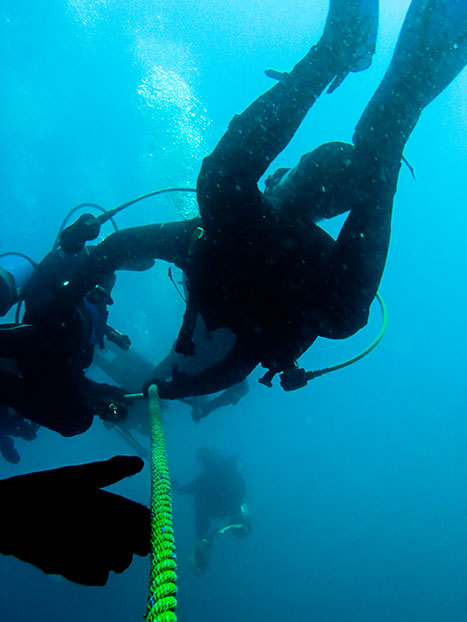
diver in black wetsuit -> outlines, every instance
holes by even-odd
[[[191,561],[193,569],[196,574],[201,574],[207,567],[209,560],[209,548],[215,535],[230,530],[237,535],[246,536],[251,532],[251,522],[245,500],[246,489],[244,479],[238,470],[236,456],[221,456],[213,447],[203,447],[198,451],[197,459],[202,469],[198,476],[187,484],[181,485],[172,479],[173,489],[180,494],[188,494],[193,496],[195,507],[195,530],[197,540]],[[223,521],[227,520],[228,524],[218,529],[211,530],[211,523],[216,520]]]
[[[310,108],[329,84],[333,90],[350,71],[368,67],[373,46],[366,39],[376,28],[377,0],[332,0],[322,39],[289,73],[270,72],[280,81],[233,120],[212,154],[204,159],[196,188],[201,218],[129,229],[113,234],[97,246],[64,296],[64,306],[71,306],[105,272],[116,270],[127,258],[152,257],[175,263],[188,277],[189,302],[179,351],[190,345],[189,333],[193,312],[200,313],[209,331],[226,326],[236,335],[236,342],[225,358],[197,375],[174,371],[171,382],[155,379],[161,398],[174,399],[217,392],[242,381],[259,364],[269,370],[263,381],[268,384],[276,373],[281,373],[281,384],[287,391],[305,385],[305,374],[295,362],[319,336],[335,339],[347,338],[364,326],[384,269],[390,237],[392,208],[404,146],[424,109],[467,64],[467,4],[459,0],[412,0],[391,64],[355,130],[352,144],[328,143],[305,155],[295,169],[272,177],[264,194],[257,187],[258,180],[291,139]],[[316,224],[318,219],[350,211],[336,241]]]
[[[103,347],[105,337],[112,339],[116,331],[107,326],[107,306],[113,303],[110,294],[115,281],[115,274],[108,272],[77,302],[66,322],[62,322],[58,295],[63,284],[72,277],[77,268],[85,259],[89,251],[84,248],[80,253],[68,254],[59,249],[48,254],[38,266],[26,285],[22,294],[25,304],[23,324],[0,324],[0,400],[9,405],[14,411],[30,420],[67,436],[78,434],[88,429],[96,414],[105,420],[119,420],[127,414],[124,397],[125,391],[112,385],[94,382],[85,376],[85,370],[90,366],[95,346]]]

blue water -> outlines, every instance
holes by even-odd
[[[192,574],[188,559],[194,540],[192,499],[176,496],[174,506],[179,568],[179,616],[182,622],[312,620],[318,622],[465,622],[467,618],[467,437],[465,369],[467,298],[465,284],[467,73],[463,73],[424,113],[404,152],[415,171],[416,181],[404,166],[396,197],[390,254],[380,290],[389,308],[389,326],[381,346],[357,365],[316,380],[299,392],[285,394],[278,386],[268,390],[256,382],[260,372],[252,374],[250,394],[236,407],[228,407],[195,425],[186,406],[172,402],[166,412],[165,423],[171,472],[185,482],[195,473],[195,455],[201,444],[215,444],[221,452],[239,454],[255,531],[244,541],[225,534],[214,544],[209,570],[200,578]],[[172,185],[195,185],[200,160],[211,151],[232,117],[272,84],[263,69],[289,70],[319,37],[328,7],[324,0],[166,0],[74,0],[21,2],[2,0],[0,7],[1,156],[0,207],[0,251],[19,250],[38,260],[50,249],[64,214],[75,204],[89,200],[110,208],[145,192]],[[0,614],[4,622],[107,620],[122,622],[141,619],[145,606],[149,560],[138,558],[123,575],[112,575],[106,588],[87,588],[51,577],[13,558],[0,556]],[[276,164],[293,166],[303,153],[327,140],[350,140],[355,123],[386,69],[409,1],[383,1],[377,54],[370,70],[350,77],[333,95],[322,97]],[[167,276],[167,266],[160,262],[150,273],[119,275],[109,323],[131,336],[136,349],[156,362],[165,355],[177,333],[184,307]],[[131,453],[124,440],[97,421],[88,433],[69,440],[43,429],[35,442],[16,441],[23,460],[16,466],[0,461],[0,476]],[[302,359],[305,367],[315,369],[337,363],[363,350],[379,330],[379,311],[375,306],[368,327],[346,342],[321,341]],[[122,213],[117,222],[123,227],[192,215],[196,208],[190,196],[147,201]],[[149,496],[149,468],[113,489],[147,504]]]

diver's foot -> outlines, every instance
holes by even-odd
[[[378,0],[330,0],[330,7],[323,33],[319,41],[294,68],[291,73],[283,73],[269,69],[265,72],[267,76],[281,81],[286,79],[290,76],[302,82],[301,89],[309,82],[313,83],[313,94],[316,99],[329,84],[328,93],[336,89],[349,73],[364,70],[370,66],[375,49],[378,24]]]
[[[316,47],[317,50],[325,50],[331,57],[336,65],[338,73],[328,92],[332,91],[342,82],[349,72],[356,72],[366,69],[370,66],[375,49],[378,24],[378,0],[331,0],[329,11],[323,34]]]
[[[441,93],[467,64],[467,2],[463,0],[413,0],[407,13],[388,72],[388,77],[393,90],[400,89],[405,90],[422,109]]]
[[[210,414],[211,410],[209,407],[209,402],[201,399],[203,398],[198,398],[194,400],[193,399],[191,404],[192,410],[191,416],[193,421],[197,423],[202,419],[206,417]]]
[[[356,128],[353,139],[355,145],[377,150],[384,160],[384,152],[400,157],[403,149],[424,108],[440,94],[454,79],[467,64],[467,0],[413,0],[407,13],[391,63],[379,87],[369,103]]]

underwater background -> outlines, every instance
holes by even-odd
[[[185,404],[166,403],[164,422],[171,472],[183,483],[197,473],[196,454],[201,445],[214,445],[222,453],[238,455],[254,530],[246,540],[223,535],[213,544],[210,566],[201,578],[193,574],[188,561],[195,539],[192,499],[174,495],[175,530],[179,565],[179,619],[183,622],[312,620],[318,622],[465,622],[467,618],[467,429],[465,366],[467,303],[465,241],[467,226],[467,75],[465,71],[424,113],[404,151],[416,177],[403,165],[396,196],[390,252],[380,291],[388,307],[389,325],[382,343],[367,357],[351,367],[317,379],[300,391],[285,394],[277,384],[270,390],[256,382],[263,370],[252,373],[249,394],[236,406],[225,407],[195,425]],[[201,159],[211,152],[232,118],[272,84],[264,69],[289,70],[320,37],[328,6],[327,0],[86,0],[0,0],[1,163],[0,192],[0,252],[16,250],[40,260],[50,249],[67,210],[80,202],[95,202],[109,209],[143,193],[170,186],[195,186]],[[0,615],[3,622],[110,620],[120,622],[143,619],[150,559],[137,558],[125,573],[111,576],[105,588],[88,588],[48,575],[12,557],[0,557]],[[388,65],[409,1],[381,0],[377,51],[370,70],[351,75],[333,95],[323,95],[269,173],[279,166],[294,166],[302,154],[329,140],[351,140],[353,129]],[[167,276],[167,265],[159,261],[149,273],[119,273],[109,323],[132,338],[133,348],[156,363],[165,356],[177,334],[185,306]],[[42,428],[34,442],[15,441],[22,458],[17,466],[0,460],[0,477],[133,453],[123,438],[97,420],[86,434],[68,439]],[[320,340],[300,361],[306,369],[317,369],[338,363],[366,348],[381,328],[380,311],[375,303],[368,326],[348,341]],[[117,217],[120,228],[194,215],[192,195],[165,195],[128,208]],[[111,488],[145,504],[149,502],[149,465],[140,474]]]

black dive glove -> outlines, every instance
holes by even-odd
[[[128,413],[128,401],[125,397],[127,391],[113,385],[102,383],[97,385],[98,389],[91,395],[87,394],[91,401],[94,413],[105,421],[116,422],[125,419]]]
[[[49,574],[59,574],[72,581],[86,585],[105,585],[110,570],[120,573],[130,565],[134,553],[143,556],[150,552],[150,512],[146,507],[129,499],[100,489],[140,471],[145,463],[138,457],[117,456],[105,461],[61,468],[18,476],[0,481],[0,497],[2,501],[2,511],[0,515],[0,552],[6,555],[14,555],[23,561],[31,563]]]
[[[164,399],[176,399],[173,397],[171,397],[173,390],[171,387],[173,383],[166,381],[158,379],[152,379],[144,384],[142,388],[142,392],[145,398],[148,398],[148,391],[150,386],[155,385],[158,389],[158,394],[159,398]]]
[[[115,329],[108,325],[106,325],[105,330],[105,335],[107,339],[121,349],[128,350],[131,345],[131,341],[128,335],[121,333]]]
[[[178,399],[185,396],[187,388],[191,383],[195,377],[191,374],[179,371],[176,365],[174,365],[172,371],[172,381],[165,381],[156,378],[147,382],[143,385],[142,391],[145,397],[148,398],[148,389],[153,384],[157,386],[158,390],[158,394],[161,399],[166,399],[171,400]]]
[[[106,421],[116,422],[125,418],[128,413],[128,400],[124,397],[128,392],[121,388],[111,384],[95,382],[87,377],[83,377],[81,381],[81,391],[88,401],[89,407],[95,416],[98,416]]]
[[[100,234],[101,221],[91,214],[86,213],[86,214],[81,215],[77,221],[62,231],[60,235],[60,245],[64,252],[68,254],[78,253],[84,248],[86,241],[94,240]]]

